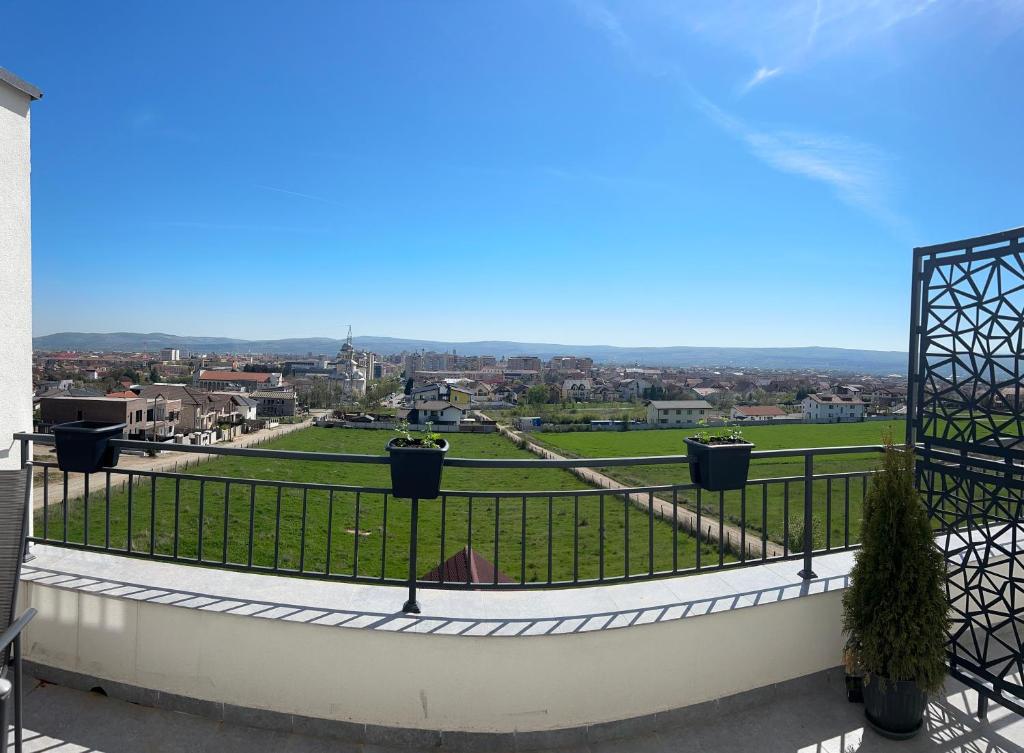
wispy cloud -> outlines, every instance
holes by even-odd
[[[283,194],[337,206],[343,206],[340,202],[324,197],[271,186],[258,184],[254,187],[264,190]]]
[[[623,22],[605,6],[587,2],[588,11],[584,17],[591,25],[600,30],[620,49],[628,50],[630,62],[642,61],[636,67],[642,73],[673,71],[672,80],[690,105],[710,122],[742,144],[753,157],[776,170],[829,186],[840,200],[870,214],[896,231],[906,232],[907,222],[888,207],[890,158],[879,148],[841,136],[820,134],[800,129],[766,129],[753,125],[729,112],[706,96],[680,71],[670,66],[651,62],[637,52],[640,48],[626,31]],[[782,71],[763,67],[748,83],[754,87]]]
[[[741,93],[746,93],[768,80],[782,73],[784,68],[780,67],[768,68],[761,66],[754,74],[741,88]]]

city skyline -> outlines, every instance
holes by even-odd
[[[580,2],[525,6],[300,4],[281,11],[271,5],[104,8],[24,5],[11,9],[3,64],[46,92],[33,113],[34,332],[147,330],[268,339],[360,332],[413,339],[596,342],[624,346],[828,346],[888,350],[905,349],[911,247],[1020,225],[1013,189],[1021,166],[1011,158],[1022,105],[1002,95],[1019,69],[1023,6],[1017,3],[843,3],[731,4],[721,13],[711,4]],[[18,28],[48,28],[43,41],[14,33]]]

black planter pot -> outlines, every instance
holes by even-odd
[[[916,735],[923,725],[924,712],[927,705],[927,693],[919,688],[917,684],[911,681],[891,681],[875,676],[864,683],[863,690],[865,709],[865,716],[870,726],[882,736],[893,739],[908,739]]]
[[[845,684],[848,703],[864,703],[863,692],[863,676],[857,675],[845,674]]]
[[[436,499],[439,495],[444,458],[450,444],[445,440],[439,440],[437,448],[395,446],[395,438],[388,442],[386,447],[391,459],[390,465],[393,496],[400,498]]]
[[[77,421],[53,425],[58,465],[61,471],[70,472],[92,473],[102,468],[117,465],[120,449],[109,445],[109,440],[121,437],[126,426],[124,423],[112,424],[89,421]]]
[[[725,491],[739,489],[746,485],[751,452],[754,445],[748,442],[717,444],[712,445],[703,443],[691,438],[685,438],[690,461],[689,466],[691,481],[707,491]]]

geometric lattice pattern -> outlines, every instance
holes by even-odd
[[[917,479],[947,561],[947,588],[952,614],[949,649],[951,673],[1003,704],[1024,712],[1024,577],[1024,435],[1021,370],[1024,354],[1024,229],[915,250],[911,334],[911,373],[908,439],[919,444]]]

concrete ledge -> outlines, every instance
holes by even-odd
[[[814,559],[819,578],[806,583],[798,577],[799,562],[780,562],[699,575],[592,588],[509,592],[423,591],[424,614],[412,618],[397,611],[405,593],[400,589],[241,573],[39,546],[23,574],[22,601],[40,611],[27,632],[26,657],[58,683],[57,671],[76,673],[119,697],[217,718],[244,720],[270,714],[263,726],[328,728],[372,741],[397,729],[422,747],[444,734],[447,746],[473,745],[476,735],[512,735],[520,745],[550,746],[599,736],[688,716],[692,707],[831,669],[841,658],[841,600],[853,554],[834,554]]]
[[[392,747],[427,748],[449,751],[540,751],[573,747],[631,738],[729,718],[779,697],[844,692],[844,671],[839,666],[808,675],[683,708],[603,723],[551,730],[500,732],[467,732],[366,725],[192,699],[115,682],[26,660],[26,672],[38,680],[84,691],[101,691],[110,697],[141,705],[186,713],[219,721],[282,732],[291,732],[325,738],[355,745],[371,744]]]

